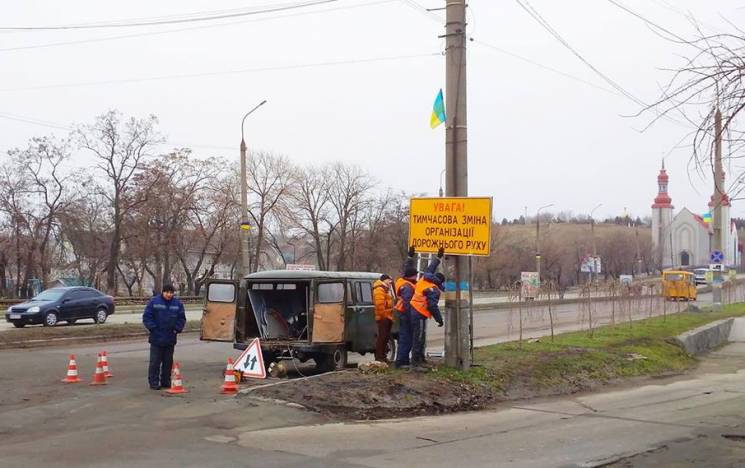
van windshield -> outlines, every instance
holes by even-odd
[[[251,308],[253,312],[260,330],[260,334],[263,339],[308,339],[308,323],[309,283],[305,282],[296,283],[282,282],[249,283],[248,294]]]

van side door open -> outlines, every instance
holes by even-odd
[[[316,285],[314,308],[312,319],[312,343],[343,343],[345,340],[345,321],[346,291],[345,282],[341,281],[318,281]]]
[[[201,320],[200,335],[200,340],[211,341],[220,341],[233,342],[235,334],[235,321],[237,308],[238,290],[238,286],[237,282],[229,280],[211,280],[206,285],[205,303]]]

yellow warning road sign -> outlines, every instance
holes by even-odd
[[[410,198],[410,209],[409,245],[413,245],[418,252],[437,252],[439,247],[443,247],[448,255],[465,255],[486,256],[490,255],[490,240],[492,205],[492,197],[452,197],[450,198]]]

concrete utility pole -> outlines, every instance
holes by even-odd
[[[722,141],[722,118],[720,110],[717,108],[715,112],[715,130],[714,155],[715,159],[714,184],[714,194],[712,198],[714,205],[714,210],[712,218],[713,228],[713,250],[722,251],[723,245],[722,215],[721,210],[724,193],[724,177],[722,163],[721,147]],[[721,271],[713,271],[713,278],[712,301],[715,305],[721,304],[722,296],[721,283],[722,275]]]
[[[593,253],[593,266],[592,271],[590,275],[591,284],[597,281],[597,253],[595,231],[594,213],[596,209],[600,208],[602,205],[602,203],[597,205],[592,209],[590,214],[591,228],[591,233]]]
[[[540,214],[541,210],[554,206],[550,204],[541,207],[537,209],[536,216],[536,244],[535,249],[536,271],[538,275],[539,282],[541,277],[540,275],[541,271],[541,256],[540,233]]]
[[[240,235],[241,269],[242,277],[250,273],[250,248],[249,244],[250,240],[250,228],[247,198],[247,175],[246,146],[244,138],[244,124],[247,117],[256,110],[268,101],[264,100],[257,105],[243,116],[241,127],[240,160],[241,194],[241,214]]]
[[[446,193],[448,197],[464,197],[468,195],[467,150],[466,49],[466,0],[446,0],[446,99]],[[445,361],[447,365],[465,370],[470,368],[472,358],[470,350],[470,331],[469,326],[470,304],[461,290],[461,281],[469,277],[466,273],[468,268],[468,259],[463,256],[454,256],[449,258],[453,264],[455,287],[455,298],[446,298]]]

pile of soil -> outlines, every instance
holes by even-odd
[[[249,394],[267,398],[278,399],[299,404],[314,411],[342,420],[366,420],[440,414],[462,411],[481,409],[493,403],[495,398],[490,389],[485,386],[453,382],[436,376],[436,372],[421,373],[402,371],[392,371],[370,374],[365,374],[351,369],[345,371],[326,374],[309,379],[300,379],[254,391]]]

